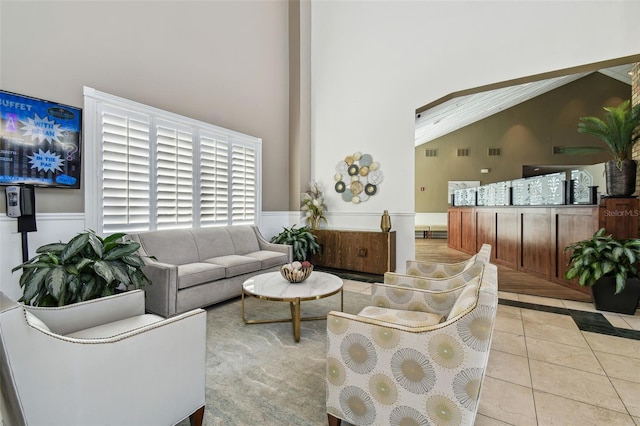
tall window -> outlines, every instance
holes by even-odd
[[[223,225],[257,224],[260,212],[260,183],[261,139],[253,137],[103,93],[85,87],[85,195],[87,228],[94,229],[100,233],[135,232],[160,229],[187,228]]]

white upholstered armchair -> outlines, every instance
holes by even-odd
[[[451,263],[434,262],[411,260],[406,260],[406,274],[409,275],[436,278],[443,278],[452,276],[463,272],[475,263],[475,261],[490,262],[492,247],[488,244],[483,244],[478,253],[474,255],[469,259],[461,262]]]
[[[144,291],[138,290],[58,308],[31,307],[19,304],[0,292],[0,386],[4,421],[9,425],[174,425],[189,416],[192,424],[202,425],[205,398],[206,312],[198,309],[168,319],[144,313]]]
[[[483,266],[482,273],[461,288],[445,291],[457,294],[456,301],[444,315],[426,311],[406,310],[391,297],[387,303],[388,307],[367,306],[357,315],[331,311],[327,320],[328,341],[326,375],[326,400],[329,425],[338,425],[344,420],[356,425],[442,424],[455,425],[473,425],[477,411],[481,388],[488,359],[498,299],[497,292],[497,267],[488,263]],[[427,290],[401,288],[402,292],[429,294],[438,293]]]

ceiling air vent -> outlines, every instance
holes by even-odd
[[[436,149],[425,149],[425,156],[428,157],[436,157],[438,156],[437,153],[438,150]]]
[[[470,148],[458,148],[457,151],[457,156],[460,157],[466,157],[470,156]]]
[[[488,156],[501,156],[501,148],[488,148]]]

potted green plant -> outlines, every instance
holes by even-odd
[[[595,307],[599,310],[609,311],[633,315],[640,300],[640,284],[638,264],[640,260],[640,239],[616,239],[609,235],[605,235],[605,229],[601,228],[594,234],[592,238],[572,243],[566,247],[565,251],[572,250],[565,278],[570,279],[578,278],[578,285],[591,287]]]
[[[116,289],[122,285],[127,289],[137,289],[150,282],[141,268],[144,264],[143,260],[136,252],[139,247],[138,242],[121,240],[125,234],[119,233],[102,238],[93,231],[84,231],[73,238],[67,243],[53,243],[39,247],[36,251],[37,255],[26,262],[13,268],[12,272],[22,269],[20,284],[23,290],[23,294],[19,301],[36,306],[61,306],[114,294]]]
[[[579,117],[578,132],[594,136],[604,141],[611,151],[613,159],[605,164],[605,169],[607,192],[608,196],[628,196],[635,193],[637,162],[631,158],[632,149],[638,138],[637,133],[634,137],[634,130],[640,123],[640,104],[632,107],[630,101],[626,100],[614,107],[604,107],[605,113],[603,119],[596,117]]]
[[[293,249],[293,259],[299,261],[305,261],[312,254],[318,253],[320,247],[316,240],[316,237],[310,232],[308,228],[304,226],[299,228],[294,225],[290,228],[284,227],[282,231],[271,239],[272,243],[284,244],[291,245]]]

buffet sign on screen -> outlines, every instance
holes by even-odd
[[[0,185],[33,184],[31,185],[64,188],[80,188],[81,162],[82,109],[0,90]]]

